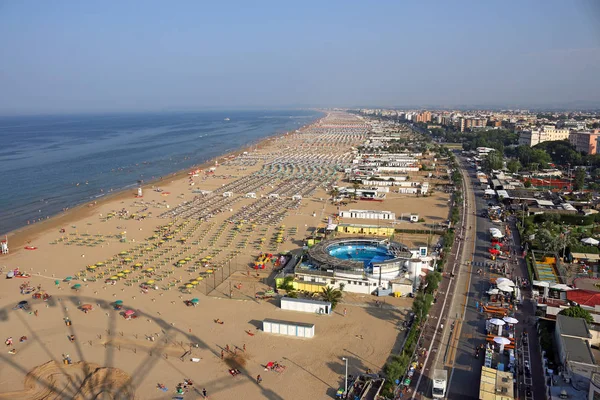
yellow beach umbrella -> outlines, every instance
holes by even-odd
[[[200,283],[196,280],[192,281],[190,283],[195,286],[196,285],[197,285]]]
[[[186,261],[190,261],[193,259],[191,257],[187,257],[183,259]]]
[[[113,280],[118,280],[118,277],[116,276],[112,276],[108,279]]]
[[[204,278],[201,276],[200,276],[195,279],[198,281],[202,281]]]
[[[191,288],[194,286],[191,284],[186,284],[185,287],[187,288]]]
[[[186,264],[186,260],[182,259],[177,262],[177,263],[181,265]]]
[[[146,247],[145,250],[147,251],[151,251],[152,249],[152,247]]]
[[[132,259],[128,257],[126,258],[124,258],[123,261],[128,262],[132,261]]]
[[[97,267],[95,265],[91,265],[91,266],[86,267],[91,270],[93,270]]]
[[[128,269],[121,271],[126,274],[127,274],[132,272]]]
[[[96,266],[100,267],[105,265],[105,263],[103,262],[99,262],[95,264]]]
[[[155,283],[155,280],[149,280],[148,279],[147,284],[151,284],[150,285]]]
[[[144,265],[141,263],[137,263],[133,265],[136,267],[141,267]]]
[[[206,256],[205,258],[208,260],[212,259],[214,257],[210,256]]]
[[[206,273],[211,274],[214,272],[212,269],[208,269],[207,271],[206,269]]]
[[[145,270],[151,272],[155,269],[151,267],[150,267]]]
[[[119,277],[123,277],[126,275],[123,273],[117,273],[117,275],[115,276]]]

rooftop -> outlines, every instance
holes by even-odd
[[[574,318],[559,314],[557,317],[557,324],[559,327],[562,336],[567,336],[587,339],[592,337],[586,322],[583,318]]]
[[[564,344],[564,349],[567,356],[567,361],[575,362],[593,365],[595,364],[595,360],[592,353],[587,341],[580,338],[568,337],[562,336],[562,340]]]
[[[504,372],[483,366],[481,371],[479,400],[514,400],[513,381],[513,374],[509,372]]]

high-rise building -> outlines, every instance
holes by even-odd
[[[415,120],[417,122],[421,122],[426,123],[431,122],[432,118],[431,112],[428,111],[424,111],[416,115]]]

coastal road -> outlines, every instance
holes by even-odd
[[[471,237],[469,226],[473,224],[472,208],[474,199],[469,186],[466,172],[462,169],[463,179],[463,196],[465,200],[462,204],[461,219],[455,230],[456,237],[445,266],[442,282],[439,287],[436,299],[438,300],[431,308],[427,322],[422,331],[422,335],[419,342],[418,361],[423,364],[423,369],[415,374],[416,383],[411,398],[431,398],[432,383],[431,378],[434,369],[438,368],[439,362],[447,357],[447,344],[452,336],[452,332],[459,329],[461,321],[456,321],[455,314],[451,312],[457,305],[459,294],[463,291],[471,278],[461,270],[461,265],[465,263],[465,257],[469,257],[472,252],[472,246],[467,238]]]
[[[449,371],[447,399],[478,399],[480,374],[483,363],[483,353],[478,358],[474,358],[474,348],[485,341],[485,316],[477,311],[475,303],[484,301],[492,274],[488,265],[492,263],[488,255],[489,241],[489,229],[493,226],[502,227],[493,223],[480,215],[488,206],[488,200],[483,199],[482,192],[475,189],[473,185],[478,182],[475,171],[467,169],[464,162],[462,172],[465,185],[465,232],[457,233],[457,246],[453,247],[452,255],[457,260],[449,261],[446,267],[447,272],[454,270],[456,278],[445,277],[440,289],[440,295],[450,294],[452,299],[441,307],[437,304],[432,308],[431,319],[435,321],[435,315],[441,315],[441,323],[435,324],[428,323],[423,334],[425,347],[432,351],[419,357],[420,362],[424,362],[423,373],[418,379],[416,388],[411,398],[430,399],[432,384],[431,377],[434,369],[445,369]],[[517,326],[517,336],[524,330],[528,333],[530,339],[527,346],[520,348],[517,353],[520,363],[526,358],[532,366],[532,374],[535,379],[518,374],[517,390],[521,399],[525,399],[525,387],[531,385],[535,399],[545,399],[543,377],[537,338],[533,322],[534,308],[529,290],[523,290],[523,305],[517,310],[516,317],[520,322]],[[527,277],[527,269],[522,257],[514,257],[514,276]],[[513,241],[512,248],[520,250],[518,233],[512,219],[510,225],[512,237],[508,239]],[[476,274],[480,267],[483,271],[482,275]]]
[[[480,373],[483,362],[483,353],[478,358],[474,358],[474,348],[485,341],[485,316],[476,309],[476,304],[486,300],[491,278],[501,276],[492,272],[488,266],[491,262],[488,251],[490,245],[489,230],[493,226],[502,229],[503,225],[494,224],[486,217],[482,217],[481,213],[488,208],[488,202],[495,201],[483,199],[482,190],[470,190],[475,193],[476,227],[475,247],[472,260],[471,280],[469,287],[465,292],[467,305],[459,334],[451,343],[449,352],[454,352],[455,356],[446,360],[445,366],[451,369],[448,399],[478,399]],[[528,345],[517,350],[517,357],[522,365],[525,356],[532,366],[533,380],[520,373],[517,374],[517,389],[516,398],[525,399],[525,386],[531,386],[534,399],[545,399],[543,377],[537,335],[534,326],[534,306],[531,300],[530,289],[522,290],[523,304],[516,309],[515,317],[521,322],[517,324],[516,335],[520,338],[521,332],[526,331],[529,337]],[[526,263],[520,255],[520,240],[514,220],[511,216],[509,224],[511,235],[507,242],[515,253],[508,264],[513,268],[512,276],[513,280],[517,277],[528,278]],[[469,169],[469,185],[472,189],[477,182],[475,170]],[[483,271],[482,276],[475,273],[480,267]],[[464,382],[472,382],[477,384],[464,385]],[[470,267],[462,265],[463,270]],[[453,313],[460,311],[455,309]]]

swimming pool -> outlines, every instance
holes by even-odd
[[[351,245],[345,244],[335,244],[328,247],[327,250],[328,254],[339,259],[346,260],[363,261],[370,261],[377,257],[379,261],[383,261],[393,259],[394,257],[386,248],[363,244],[355,244]]]

